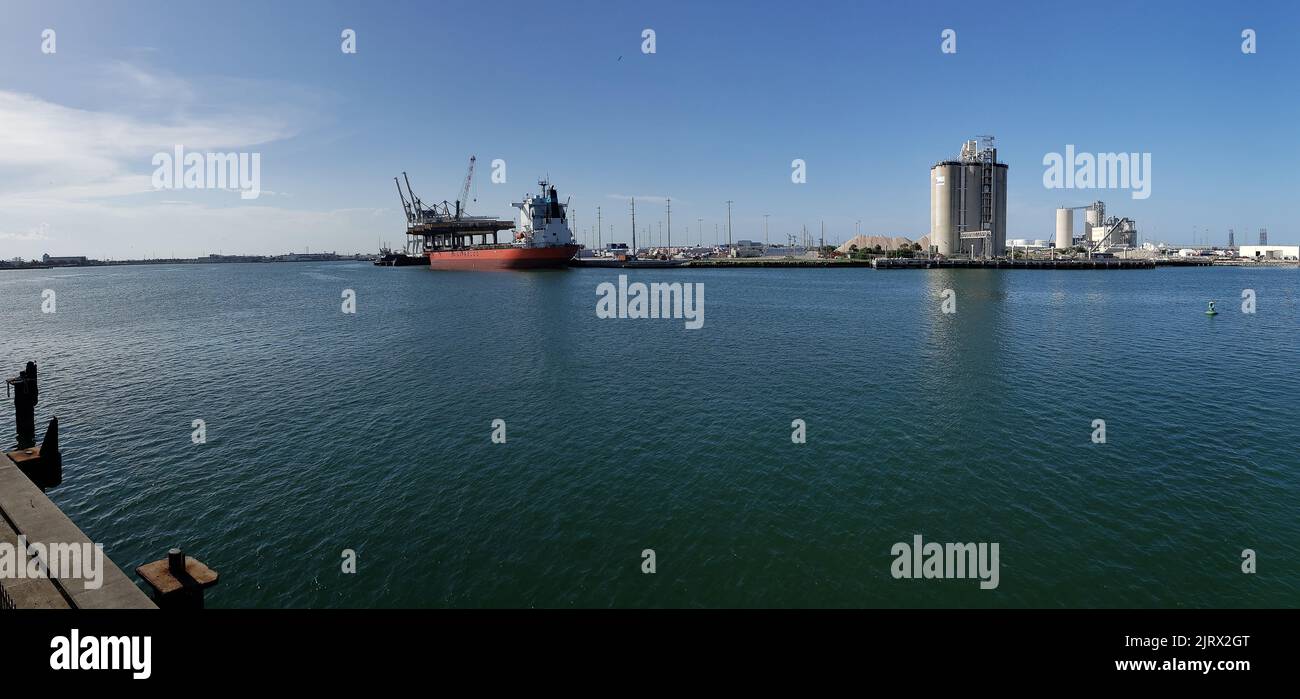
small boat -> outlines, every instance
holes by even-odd
[[[375,258],[373,264],[376,266],[388,266],[392,267],[403,266],[422,266],[427,263],[427,258],[422,255],[413,255],[397,251],[385,247],[381,248],[379,257]]]

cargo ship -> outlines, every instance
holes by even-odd
[[[430,268],[442,270],[463,269],[530,269],[566,266],[579,250],[567,221],[567,203],[560,203],[556,188],[545,180],[538,182],[542,193],[525,197],[524,201],[512,204],[519,212],[518,226],[511,231],[513,239],[510,243],[487,243],[440,249],[435,247],[428,252]]]
[[[467,216],[465,211],[472,179],[475,158],[471,157],[469,170],[459,199],[453,204],[444,201],[440,205],[426,206],[414,193],[405,172],[406,192],[402,191],[402,182],[395,179],[407,217],[408,255],[416,254],[427,260],[431,270],[450,270],[530,269],[566,266],[579,250],[567,221],[567,202],[561,203],[555,187],[546,180],[539,181],[540,194],[526,196],[523,202],[513,204],[519,211],[518,222],[481,216]],[[505,242],[500,239],[503,234],[509,236]]]

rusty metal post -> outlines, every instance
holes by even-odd
[[[192,557],[185,556],[180,548],[173,548],[168,551],[167,557],[138,567],[136,571],[152,589],[158,607],[164,609],[202,609],[204,605],[204,591],[209,587],[216,585],[219,579],[218,573]]]
[[[6,379],[6,387],[12,387],[15,410],[16,434],[17,444],[15,448],[19,450],[32,448],[36,445],[35,420],[35,407],[38,401],[37,365],[30,360],[16,378]]]

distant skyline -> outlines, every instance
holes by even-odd
[[[929,166],[956,156],[963,140],[991,133],[1009,170],[1007,238],[1049,238],[1056,208],[1105,200],[1110,213],[1135,219],[1142,239],[1225,245],[1231,227],[1239,244],[1254,243],[1261,227],[1274,245],[1300,243],[1290,165],[1300,159],[1300,93],[1295,88],[1300,56],[1300,6],[1290,2],[1189,3],[876,3],[354,2],[203,3],[143,1],[127,3],[5,2],[0,48],[0,258],[64,255],[122,258],[367,250],[403,241],[404,220],[392,178],[405,170],[426,202],[456,198],[471,153],[478,159],[471,213],[514,218],[511,206],[547,175],[575,209],[575,234],[586,244],[600,206],[605,241],[631,242],[627,199],[637,197],[638,243],[667,225],[662,200],[671,196],[673,241],[726,238],[727,200],[733,200],[732,239],[763,239],[766,213],[774,243],[805,226],[816,237],[824,220],[828,243],[862,235],[929,235]],[[232,191],[155,189],[153,157],[181,145],[187,150],[254,153],[260,156],[260,196],[249,200]],[[1044,156],[1071,146],[1080,151],[1150,153],[1150,197],[1134,200],[1124,190],[1050,190],[1043,187]],[[1244,28],[1257,32],[1257,53],[1241,52]],[[956,54],[940,52],[943,30],[956,31]],[[343,29],[356,31],[356,54],[341,52]],[[794,159],[806,162],[807,183],[790,182]],[[490,181],[496,159],[505,161],[506,184]],[[646,28],[655,32],[655,53],[641,52]],[[55,31],[55,52],[42,52],[46,29]]]

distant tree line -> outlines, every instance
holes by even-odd
[[[903,257],[907,258],[914,257],[916,253],[922,250],[922,246],[918,243],[913,243],[909,245],[905,244],[898,249],[886,250],[879,244],[861,249],[855,244],[849,247],[849,256],[854,259],[869,259],[884,256],[891,258]]]

